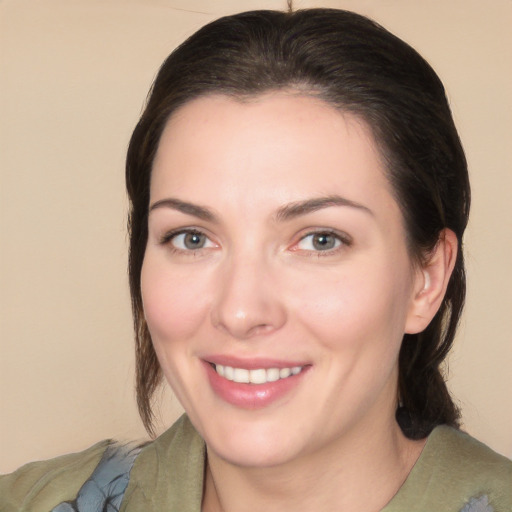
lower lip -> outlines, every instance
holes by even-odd
[[[270,405],[285,396],[298,386],[303,376],[309,368],[309,366],[303,369],[299,374],[275,381],[262,384],[256,384],[238,383],[224,378],[219,375],[209,362],[204,362],[210,384],[214,392],[224,401],[241,408],[251,410],[260,409]]]

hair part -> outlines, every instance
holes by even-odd
[[[220,94],[240,99],[255,97],[275,90],[294,90],[318,97],[342,112],[348,112],[363,120],[371,129],[384,161],[388,178],[404,219],[408,246],[413,261],[423,263],[438,242],[441,232],[447,227],[456,234],[460,248],[469,213],[470,192],[466,161],[441,81],[431,67],[414,49],[370,19],[351,12],[331,9],[311,9],[297,12],[254,11],[222,18],[203,27],[174,51],[162,65],[149,94],[147,104],[131,138],[126,162],[126,181],[130,204],[128,225],[130,239],[129,274],[136,342],[136,381],[139,412],[148,432],[153,433],[152,397],[163,377],[143,314],[140,278],[148,233],[147,223],[151,170],[161,135],[170,116],[183,105],[202,96]],[[399,393],[402,407],[397,411],[397,420],[409,438],[423,438],[438,424],[458,425],[459,413],[449,394],[442,371],[442,364],[452,345],[465,298],[465,276],[462,250],[458,250],[454,269],[441,307],[428,327],[419,334],[405,334],[399,357]]]

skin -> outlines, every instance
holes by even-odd
[[[384,168],[368,127],[352,115],[341,113],[320,100],[291,92],[278,92],[242,102],[219,95],[193,100],[173,115],[163,133],[153,167],[150,195],[149,234],[141,280],[145,315],[163,373],[207,444],[208,462],[205,482],[204,511],[280,510],[380,510],[400,488],[425,443],[406,439],[394,419],[397,399],[398,355],[403,334],[424,329],[439,307],[457,250],[453,234],[447,230],[424,269],[413,265],[406,246],[403,219],[384,173]],[[228,403],[211,389],[204,362],[218,355],[248,360],[267,358],[308,366],[290,391],[264,407],[249,409]],[[336,201],[319,201],[311,208],[312,200],[336,197]],[[182,230],[192,230],[200,236],[186,236]]]

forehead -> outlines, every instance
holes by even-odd
[[[204,186],[238,200],[237,195],[265,199],[270,191],[283,202],[303,199],[309,196],[336,193],[352,195],[351,199],[358,201],[380,195],[389,200],[390,192],[381,158],[369,127],[353,114],[342,112],[320,99],[299,93],[277,92],[242,101],[225,96],[217,95],[202,97],[189,102],[172,115],[163,132],[154,163],[151,184],[152,201],[161,199],[168,194],[200,195],[209,191]]]

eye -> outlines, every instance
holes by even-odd
[[[310,233],[300,239],[296,246],[296,250],[319,252],[326,252],[335,250],[343,244],[348,245],[350,244],[349,240],[335,233],[326,231],[327,232],[320,232]]]
[[[215,244],[202,232],[195,230],[180,230],[182,231],[170,233],[163,237],[162,242],[163,244],[170,243],[174,249],[181,251],[191,251],[208,248],[215,247]]]

